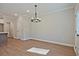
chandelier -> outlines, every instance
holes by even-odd
[[[35,9],[34,17],[32,17],[31,22],[35,22],[36,23],[41,22],[41,20],[42,19],[38,18],[37,13],[37,5],[34,5]]]

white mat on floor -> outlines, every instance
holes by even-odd
[[[47,53],[51,50],[47,49],[46,49],[33,47],[27,50],[27,51],[40,54],[47,55]]]

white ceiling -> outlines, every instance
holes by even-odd
[[[0,3],[0,13],[12,15],[16,14],[15,13],[23,15],[28,15],[33,16],[34,14],[34,5],[36,4],[32,3]],[[50,12],[54,12],[54,11],[66,8],[74,7],[75,4],[69,3],[38,3],[37,6],[38,4],[37,12],[38,10],[38,14],[41,18],[42,15],[45,15]],[[30,10],[30,12],[28,13],[25,11]]]

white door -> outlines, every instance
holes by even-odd
[[[78,54],[79,56],[79,13],[76,13],[76,27],[75,40],[75,44],[74,48],[77,56]]]

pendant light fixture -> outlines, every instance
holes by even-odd
[[[31,22],[37,23],[41,21],[41,20],[42,19],[38,18],[37,13],[37,5],[34,5],[35,9],[35,13],[33,18],[32,16]]]

